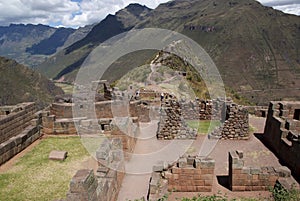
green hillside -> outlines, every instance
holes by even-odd
[[[24,66],[19,64],[15,61],[0,56],[0,74],[1,72],[0,83],[1,88],[0,91],[0,105],[11,105],[23,102],[29,102],[33,101],[37,102],[40,106],[44,106],[50,103],[54,100],[54,96],[63,93],[63,92],[60,88],[55,86],[52,82],[39,73],[32,70]]]

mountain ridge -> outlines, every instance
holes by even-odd
[[[147,13],[133,28],[161,28],[173,30],[188,36],[202,46],[212,58],[216,64],[221,74],[226,86],[232,88],[256,104],[267,104],[268,100],[293,99],[299,99],[300,80],[298,78],[300,74],[300,17],[295,15],[287,14],[269,7],[264,6],[258,2],[253,0],[243,0],[239,1],[227,0],[221,0],[217,2],[213,2],[208,0],[176,0],[161,4],[155,9]],[[90,45],[83,40],[77,43],[82,43],[80,48],[75,48],[71,50],[74,52],[81,52]],[[54,61],[52,65],[45,65],[43,69],[59,64]],[[97,35],[90,32],[94,39],[98,41]],[[69,61],[69,67],[73,62]],[[60,57],[63,59],[64,55]]]

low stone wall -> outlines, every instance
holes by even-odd
[[[286,167],[280,166],[282,167],[244,167],[243,152],[239,151],[230,151],[229,154],[229,186],[232,191],[269,191],[270,187],[274,187],[276,181],[280,178],[287,178],[291,176],[290,170]]]
[[[158,127],[157,135],[157,139],[162,140],[183,139],[196,139],[197,135],[197,131],[188,127],[187,123],[185,121],[182,117],[181,108],[179,102],[174,99],[170,99],[162,102],[161,111],[161,115]]]
[[[199,158],[195,156],[190,156],[186,157],[181,157],[178,161],[173,164],[167,164],[163,162],[158,163],[157,165],[153,167],[153,173],[150,181],[149,192],[149,200],[157,200],[165,195],[167,191],[184,192],[209,192],[212,190],[213,180],[214,173],[215,161],[211,159],[205,159]]]
[[[140,122],[150,122],[149,113],[149,106],[140,100],[136,101],[131,101],[130,103],[118,100],[116,101],[103,101],[94,103],[95,107],[95,112],[97,119],[109,118],[118,117],[138,117]],[[68,119],[73,118],[73,107],[75,107],[75,103],[53,103],[50,108],[50,115],[54,115],[58,119]],[[87,105],[76,105],[79,114],[81,110],[85,111],[84,107]],[[90,114],[86,114],[82,113],[82,117],[88,119],[95,117]]]
[[[79,120],[75,120],[71,118],[58,119],[57,120],[55,115],[50,115],[50,113],[48,112],[43,112],[42,117],[42,128],[41,132],[44,134],[49,135],[76,135],[77,133],[77,132],[74,121],[75,122],[79,122]]]
[[[210,135],[211,138],[225,139],[236,140],[248,140],[249,138],[249,115],[248,111],[245,107],[231,103],[227,103],[226,108],[226,119],[222,125],[218,128],[213,131]]]
[[[117,200],[118,195],[124,176],[124,169],[125,171],[122,143],[120,139],[115,138],[110,141],[106,140],[100,146],[96,153],[96,157],[98,161],[99,166],[96,172],[96,176],[92,170],[79,170],[72,179],[70,183],[70,188],[67,194],[67,201],[81,200],[102,201],[113,201]]]
[[[4,142],[0,144],[0,165],[4,163],[19,153],[30,145],[36,140],[41,137],[41,135],[39,131],[39,127],[41,124],[42,118],[41,113],[36,113],[35,115],[31,115],[35,117],[35,118],[30,121],[28,126],[25,128],[18,134],[12,137]]]
[[[300,101],[296,102],[275,102],[270,102],[269,107],[268,114],[264,131],[263,138],[264,143],[276,154],[278,158],[282,161],[289,167],[296,178],[300,178],[300,115]]]
[[[8,113],[8,115],[4,115],[0,120],[0,143],[2,143],[8,140],[12,137],[16,136],[21,133],[24,129],[30,125],[31,120],[35,118],[35,114],[37,111],[36,104],[34,103],[24,103],[11,107],[11,108]]]

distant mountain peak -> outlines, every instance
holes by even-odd
[[[121,14],[119,13],[126,12],[127,12],[135,16],[135,17],[139,17],[145,13],[145,12],[147,13],[153,9],[148,8],[147,6],[136,3],[132,3],[130,4],[126,7],[123,9],[122,9],[116,13],[117,16]]]

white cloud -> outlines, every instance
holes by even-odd
[[[259,0],[263,5],[275,8],[275,9],[283,11],[283,12],[293,14],[300,15],[300,0]]]
[[[107,14],[112,14],[128,5],[130,3],[138,3],[153,8],[159,5],[159,3],[167,2],[169,0],[0,0],[0,25],[8,25],[11,23],[19,23],[46,24],[54,26],[76,27],[94,23],[101,21]],[[276,8],[285,12],[300,15],[300,4],[299,0],[259,0],[262,4]]]

